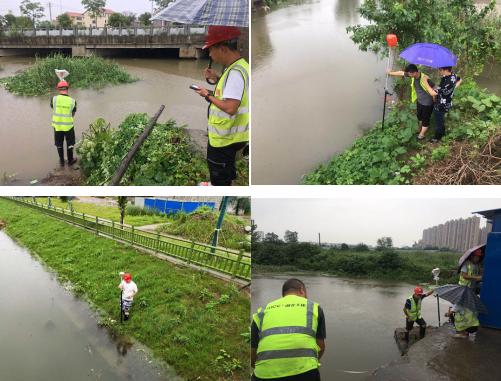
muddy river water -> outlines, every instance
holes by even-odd
[[[326,344],[327,349],[321,361],[321,375],[324,380],[356,381],[365,379],[375,368],[401,357],[393,336],[395,328],[404,327],[405,321],[402,311],[406,298],[410,296],[415,285],[403,283],[348,279],[318,275],[263,275],[253,274],[252,293],[252,312],[271,301],[280,297],[282,284],[291,277],[299,278],[305,283],[309,298],[319,303],[325,314],[327,335]],[[431,296],[423,301],[422,311],[423,317],[429,325],[437,325],[438,321],[436,297]],[[445,312],[449,303],[441,301],[441,314]]]
[[[114,59],[132,75],[141,79],[137,82],[98,90],[70,90],[70,94],[78,101],[78,109],[75,119],[75,125],[77,140],[88,127],[90,123],[101,117],[117,126],[129,113],[144,112],[152,116],[162,103],[167,105],[159,121],[165,121],[171,118],[175,119],[179,125],[186,125],[189,129],[206,130],[207,106],[206,102],[188,87],[193,83],[204,85],[205,81],[202,75],[203,68],[207,66],[206,60],[155,59],[148,58],[119,58]],[[53,143],[53,133],[50,123],[51,119],[50,96],[32,97],[22,97],[13,95],[0,86],[0,176],[16,179],[13,185],[26,185],[32,180],[44,178],[58,163],[57,153]],[[0,57],[0,77],[7,77],[27,67],[35,59],[31,57]]]
[[[291,0],[287,6],[265,15],[255,14],[252,21],[252,69],[253,83],[252,136],[252,183],[257,184],[299,184],[302,176],[349,146],[354,139],[381,119],[382,115],[386,61],[380,61],[374,54],[361,52],[346,32],[346,26],[366,23],[359,16],[357,10],[362,0]],[[500,94],[499,82],[501,65],[488,69],[479,83]]]
[[[37,261],[32,258],[29,252],[15,243],[9,236],[0,231],[0,276],[2,284],[0,290],[0,380],[18,381],[35,380],[43,381],[64,380],[84,381],[95,380],[117,381],[130,380],[179,381],[172,371],[152,361],[147,349],[129,340],[111,338],[106,329],[100,328],[87,303],[76,298],[61,286],[53,274],[49,272]]]

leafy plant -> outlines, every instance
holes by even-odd
[[[216,358],[214,362],[216,366],[223,371],[225,375],[230,376],[232,375],[234,371],[242,368],[241,362],[237,359],[228,354],[224,349],[220,349],[219,354]]]

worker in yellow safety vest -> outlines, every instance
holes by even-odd
[[[268,380],[293,381],[320,381],[319,361],[325,350],[325,342],[326,334],[324,313],[320,306],[307,298],[306,288],[303,282],[297,279],[289,279],[282,286],[282,298],[270,302],[263,308],[258,308],[253,317],[251,328],[251,365],[254,369],[252,381]]]
[[[390,76],[411,77],[411,101],[418,104],[416,110],[418,122],[418,140],[424,139],[426,132],[429,128],[434,106],[434,101],[437,93],[433,88],[435,85],[426,74],[419,71],[416,65],[412,64],[409,64],[404,71],[387,71]]]
[[[453,322],[456,331],[455,338],[466,338],[470,336],[470,335],[474,338],[480,324],[478,318],[478,314],[471,310],[460,305],[453,305],[444,316],[451,318]]]
[[[423,338],[425,336],[426,328],[426,322],[423,318],[421,312],[421,308],[422,300],[432,294],[433,290],[429,291],[428,293],[424,293],[422,287],[415,287],[413,295],[406,299],[406,302],[403,309],[406,319],[406,325],[405,340],[409,343],[409,333],[412,329],[415,322],[420,326],[420,338]]]
[[[469,287],[473,289],[479,294],[479,289],[478,285],[482,280],[480,265],[483,255],[482,249],[480,248],[473,252],[470,256],[463,264],[460,270],[459,281],[459,285],[465,286]]]
[[[66,140],[68,165],[71,166],[77,162],[73,155],[73,151],[75,143],[74,116],[77,110],[77,104],[75,100],[68,95],[69,83],[63,80],[57,84],[57,88],[59,95],[54,96],[51,100],[50,105],[52,109],[52,126],[54,130],[54,136],[55,144],[59,156],[60,166],[64,167],[65,163],[64,154],[64,140]]]
[[[210,176],[211,185],[229,186],[236,177],[236,169],[235,164],[237,151],[247,149],[249,138],[249,88],[250,84],[249,65],[241,55],[238,49],[238,40],[240,36],[240,30],[234,27],[222,26],[210,26],[203,49],[209,49],[209,55],[214,62],[222,64],[225,69],[220,77],[215,70],[210,68],[204,69],[204,74],[207,80],[217,84],[212,92],[201,86],[195,91],[209,102],[207,160]]]

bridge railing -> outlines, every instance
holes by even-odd
[[[180,25],[169,25],[171,26],[155,27],[122,27],[84,28],[80,27],[66,28],[51,28],[29,29],[0,29],[0,36],[7,37],[82,37],[125,36],[182,36],[205,35],[207,27],[202,26]]]
[[[159,233],[155,233],[139,230],[132,225],[124,224],[90,215],[38,202],[34,197],[7,197],[11,200],[38,210],[58,219],[68,222],[101,235],[124,242],[175,258],[188,264],[192,264],[231,276],[231,277],[246,280],[251,280],[251,256],[243,250],[237,251],[173,237],[167,236]]]

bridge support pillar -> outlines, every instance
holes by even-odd
[[[91,55],[91,51],[86,48],[85,46],[72,46],[72,57],[86,57]]]
[[[198,49],[194,47],[190,46],[185,46],[187,47],[183,47],[179,48],[179,58],[200,58],[199,56]]]

